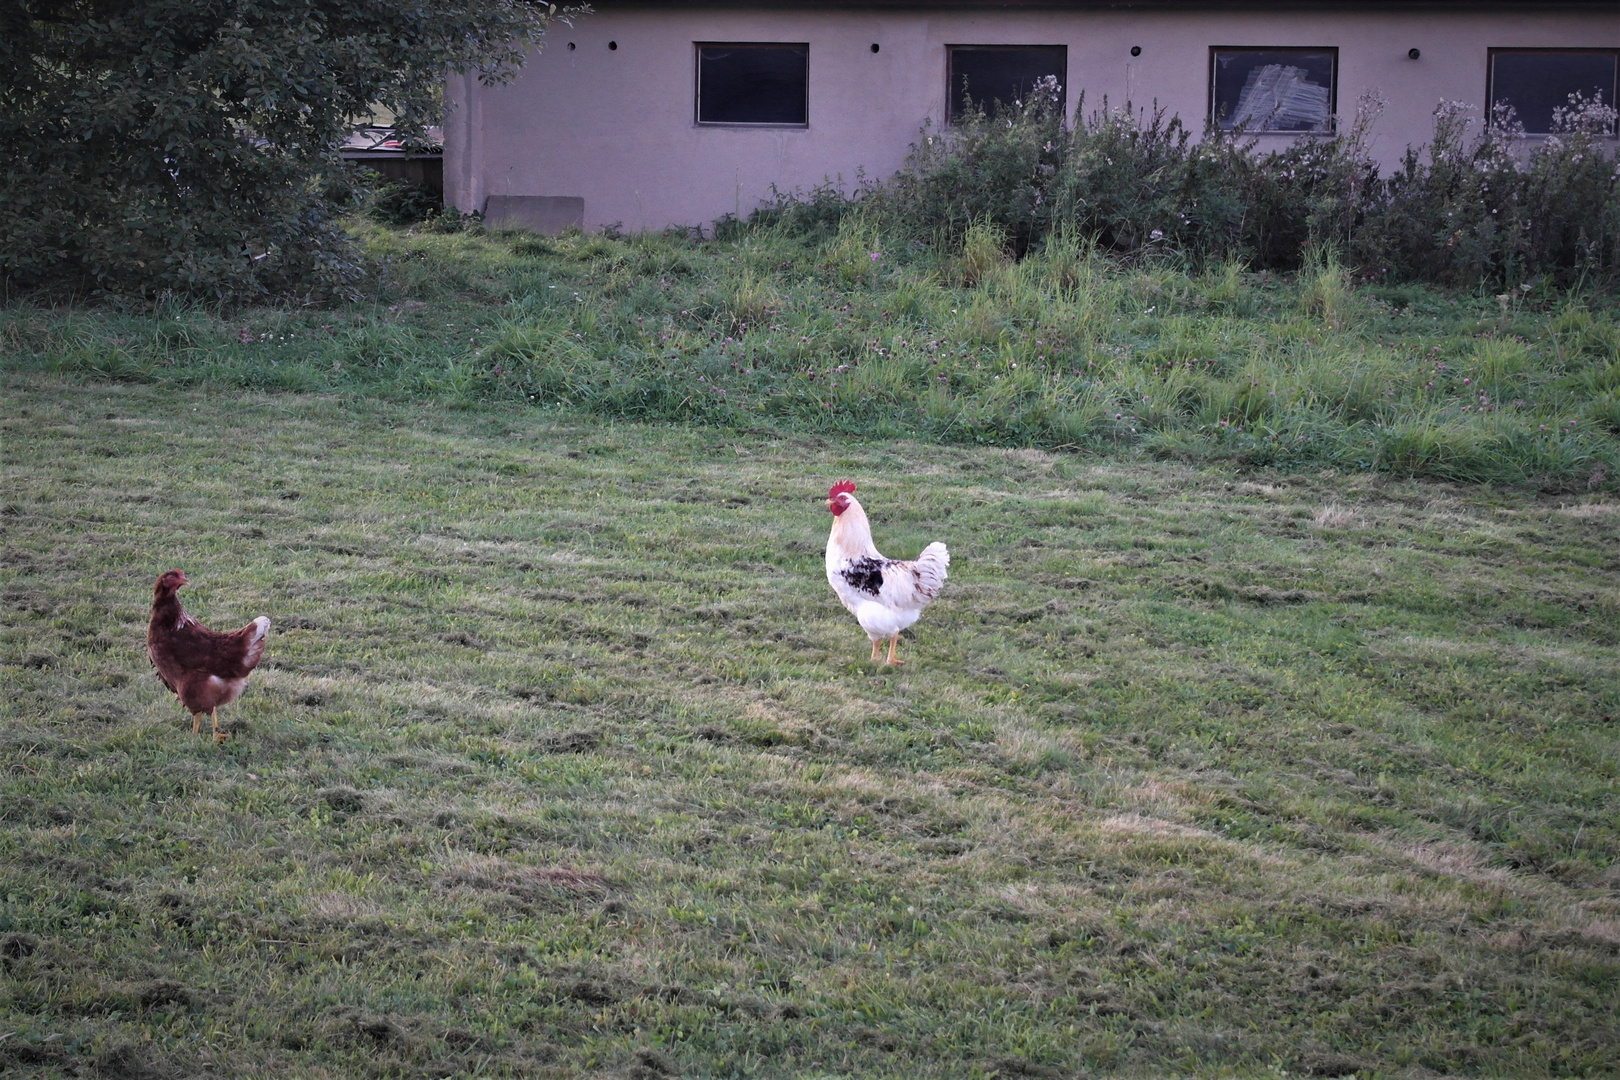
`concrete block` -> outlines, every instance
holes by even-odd
[[[484,210],[486,226],[493,228],[521,228],[547,235],[555,235],[570,226],[584,228],[584,197],[565,196],[492,195],[487,198]]]

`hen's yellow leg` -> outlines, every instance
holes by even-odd
[[[879,652],[880,648],[880,642],[877,640],[873,640],[872,645],[871,662],[878,662],[880,658]]]
[[[217,709],[209,711],[213,727],[213,738],[217,745],[226,741],[227,736],[219,730],[217,718]]]
[[[193,734],[200,734],[200,713],[193,713]]]
[[[896,659],[896,652],[899,636],[897,633],[890,640],[890,646],[887,663],[891,665],[900,665],[905,662]]]

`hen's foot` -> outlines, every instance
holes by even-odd
[[[896,651],[898,643],[898,635],[895,635],[890,641],[890,647],[887,660],[887,664],[894,666],[901,666],[904,662],[896,658]]]

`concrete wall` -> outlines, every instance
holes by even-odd
[[[744,8],[641,8],[604,2],[573,28],[558,25],[512,84],[485,88],[470,77],[453,77],[447,90],[446,201],[465,210],[482,209],[490,195],[583,198],[586,228],[658,229],[672,225],[705,225],[727,212],[745,217],[771,190],[811,187],[832,176],[852,187],[858,169],[877,179],[895,172],[925,121],[938,124],[945,112],[947,44],[1064,44],[1068,49],[1067,94],[1071,111],[1083,90],[1088,109],[1107,96],[1110,102],[1160,103],[1199,131],[1208,108],[1209,47],[1338,47],[1338,110],[1344,124],[1363,93],[1375,93],[1389,103],[1372,132],[1372,152],[1387,167],[1430,136],[1433,108],[1443,99],[1481,104],[1486,96],[1487,50],[1494,47],[1620,47],[1620,7],[1567,11],[1527,3],[1522,10],[1467,13],[1388,9],[1356,12],[1311,10],[1137,11],[1024,9]],[[695,41],[809,42],[809,124],[804,129],[697,126],[694,115]],[[1293,136],[1267,135],[1263,145]]]

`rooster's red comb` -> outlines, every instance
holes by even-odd
[[[856,490],[856,486],[854,482],[846,479],[835,483],[829,490],[828,495],[828,499],[832,499],[838,495],[847,493],[852,494]]]

